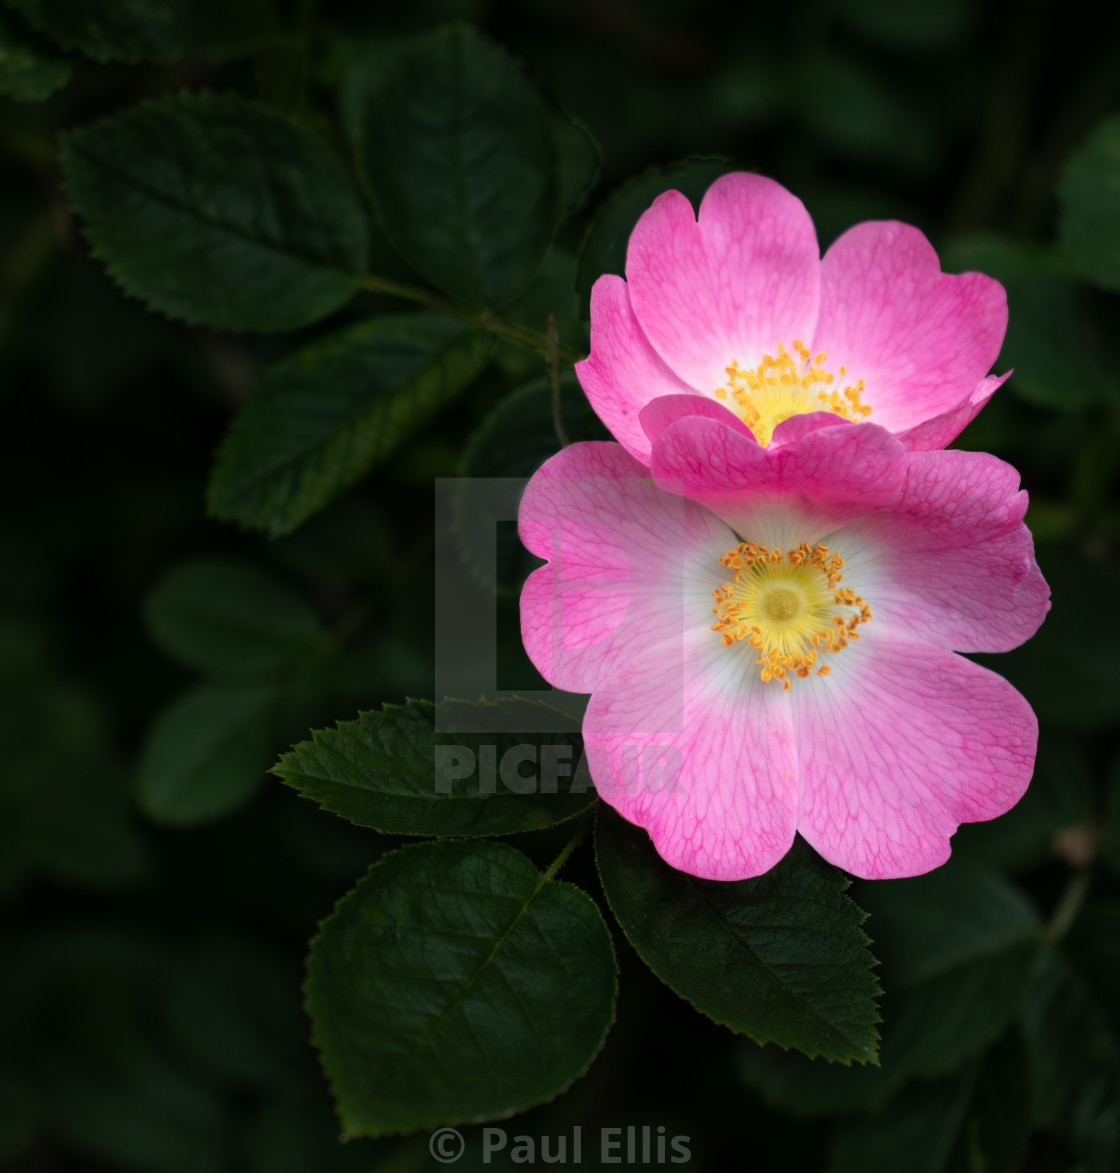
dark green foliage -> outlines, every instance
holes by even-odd
[[[499,1118],[560,1093],[587,1068],[599,1050],[614,1014],[615,966],[609,935],[594,902],[572,885],[543,878],[522,853],[502,844],[449,842],[411,847],[385,857],[337,907],[313,943],[306,992],[314,1033],[347,1133],[356,1136],[409,1131],[463,1121]]]
[[[262,6],[255,3],[222,4],[217,0],[115,0],[111,3],[92,3],[87,0],[5,0],[9,7],[21,13],[32,27],[62,46],[100,62],[174,61],[192,55],[221,56],[246,51],[267,29]]]
[[[249,561],[196,559],[176,565],[146,601],[145,615],[152,638],[170,656],[189,667],[221,680],[251,682],[271,679],[290,671],[309,655],[322,633],[317,615],[304,599],[282,580]]]
[[[0,93],[7,94],[22,102],[40,102],[69,81],[72,71],[69,62],[61,55],[20,27],[16,21],[0,11]]]
[[[475,308],[499,304],[523,288],[536,270],[555,231],[561,208],[561,177],[557,146],[547,108],[503,50],[464,27],[451,27],[424,38],[401,53],[372,96],[361,119],[361,159],[364,178],[386,232],[408,260],[424,277],[459,303]],[[570,148],[566,198],[573,201],[587,182],[587,163]]]
[[[358,824],[393,834],[476,836],[499,835],[540,828],[571,817],[586,809],[596,797],[585,767],[581,772],[582,744],[577,723],[561,713],[530,701],[509,700],[493,703],[444,702],[438,706],[419,701],[360,714],[358,720],[320,731],[282,757],[274,772],[322,807]]]
[[[294,328],[327,315],[354,296],[366,256],[366,225],[347,175],[327,149],[289,121],[239,98],[196,94],[142,105],[67,135],[61,148],[66,187],[97,255],[126,290],[169,316],[222,329],[270,331]]]
[[[1120,290],[1120,118],[1114,117],[1101,123],[1067,162],[1060,186],[1062,209],[1059,231],[1061,245],[1079,273],[1102,287],[1114,291]]]
[[[0,392],[5,412],[0,572],[0,1164],[16,1173],[353,1173],[441,1169],[424,1130],[462,1125],[465,1169],[524,1167],[514,1141],[581,1137],[583,1168],[616,1168],[599,1142],[630,1129],[687,1138],[690,1169],[802,1173],[1113,1173],[1120,1165],[1120,691],[1116,686],[1120,386],[1113,360],[1120,334],[1120,129],[1114,28],[1088,5],[970,5],[964,0],[855,0],[798,7],[422,0],[398,7],[341,0],[0,0]],[[901,219],[925,231],[947,272],[979,269],[1005,284],[1011,318],[995,371],[1015,373],[958,442],[1018,468],[1054,608],[1037,636],[1015,651],[979,658],[1023,691],[1040,719],[1037,774],[1019,805],[997,821],[960,828],[949,864],[926,877],[855,885],[800,843],[768,876],[715,885],[673,871],[597,797],[582,760],[581,698],[548,692],[521,644],[517,595],[537,562],[516,539],[522,483],[567,442],[609,439],[570,368],[589,351],[588,295],[601,273],[624,274],[631,227],[661,192],[676,187],[698,206],[711,181],[734,168],[773,176],[807,204],[823,246],[860,219]],[[506,1129],[505,1148],[484,1160],[484,1128]]]
[[[635,950],[660,978],[703,1013],[762,1044],[769,1042],[842,1063],[875,1061],[878,1040],[875,966],[862,925],[866,915],[843,894],[850,881],[799,841],[779,866],[759,879],[727,883],[700,880],[670,868],[656,855],[646,833],[605,810],[598,819],[596,844],[599,870],[610,906]]]
[[[269,688],[204,685],[184,693],[157,717],[151,728],[137,767],[137,797],[144,811],[154,822],[172,825],[189,825],[226,815],[249,800],[265,781],[273,723],[270,717],[275,695]]]
[[[274,537],[291,531],[391,455],[462,392],[479,373],[488,352],[487,339],[452,318],[434,315],[402,315],[377,318],[316,344],[268,371],[238,418],[220,452],[210,485],[209,504],[214,516],[267,530]]]

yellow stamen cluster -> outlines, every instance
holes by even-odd
[[[750,541],[741,543],[720,558],[720,563],[734,572],[732,581],[714,590],[716,622],[711,629],[720,634],[725,648],[744,640],[758,652],[757,662],[762,681],[781,681],[788,692],[792,677],[828,676],[832,668],[816,664],[821,654],[838,652],[859,639],[858,627],[872,619],[870,608],[853,589],[839,586],[845,561],[819,541],[814,547],[805,542],[786,552]]]
[[[837,377],[823,367],[828,355],[823,353],[813,356],[800,340],[794,340],[795,357],[787,352],[779,341],[777,357],[766,355],[755,369],[741,369],[734,358],[725,369],[729,382],[714,391],[715,396],[738,414],[751,429],[762,446],[768,445],[778,424],[792,416],[811,412],[828,411],[852,422],[859,422],[871,414],[872,408],[860,402],[865,386],[863,378],[838,390]],[[846,367],[840,366],[838,375],[841,382],[847,374]]]

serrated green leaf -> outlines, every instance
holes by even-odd
[[[185,95],[139,105],[63,137],[61,159],[66,186],[97,256],[126,290],[169,316],[222,329],[269,331],[290,329],[325,317],[353,296],[367,255],[365,217],[345,172],[330,152],[296,125],[262,107],[232,96]]]
[[[614,192],[599,209],[585,237],[578,261],[576,285],[584,318],[588,316],[591,287],[604,272],[624,275],[627,246],[632,229],[657,196],[668,190],[679,190],[697,206],[708,187],[720,176],[733,169],[733,165],[725,158],[691,160],[648,171]]]
[[[1072,411],[1093,403],[1117,401],[1120,391],[1103,333],[1084,289],[1073,280],[1066,265],[1053,250],[1015,243],[992,234],[957,238],[942,251],[942,266],[946,272],[980,271],[1001,281],[1007,292],[1009,316],[1006,337],[994,370],[1014,369],[1006,390],[1040,406]]]
[[[450,317],[412,314],[377,318],[316,343],[271,369],[253,392],[222,445],[209,487],[209,509],[214,516],[261,528],[276,536],[290,532],[389,456],[471,383],[484,365],[491,341]]]
[[[34,28],[58,44],[100,62],[174,61],[189,56],[224,56],[247,50],[264,32],[263,9],[255,3],[226,4],[218,0],[114,0],[110,3],[91,3],[87,0],[5,0],[9,7],[19,11]]]
[[[500,843],[450,841],[417,845],[388,855],[338,904],[311,945],[305,1002],[343,1126],[349,1136],[372,1136],[503,1117],[558,1095],[586,1070],[598,1052],[613,1019],[616,970],[609,934],[593,901],[571,884],[544,879],[522,853]]]
[[[826,1116],[879,1108],[911,1080],[948,1075],[979,1054],[1004,1032],[1019,1010],[1040,945],[1040,928],[1036,914],[1017,889],[995,873],[949,866],[921,878],[861,884],[854,895],[870,914],[868,925],[882,963],[883,1001],[883,1038],[879,1068],[848,1071],[809,1062],[799,1055],[750,1050],[743,1053],[740,1068],[746,1080],[770,1104],[800,1116]]]
[[[478,309],[503,302],[524,287],[538,267],[552,239],[560,213],[560,171],[548,108],[506,53],[467,27],[453,26],[422,37],[400,55],[368,103],[361,119],[361,166],[365,181],[387,234],[417,271],[463,306]]]
[[[241,688],[205,685],[184,692],[155,718],[142,748],[137,771],[137,798],[143,810],[154,822],[171,826],[191,826],[221,818],[249,802],[265,783],[269,758],[274,693],[267,688]]]
[[[271,680],[296,668],[312,651],[323,632],[317,615],[300,594],[277,576],[252,561],[228,558],[196,558],[177,563],[145,601],[144,615],[151,637],[167,655],[190,667],[224,681],[255,682]]]
[[[1066,164],[1059,186],[1061,209],[1059,220],[1059,240],[1064,251],[1082,276],[1109,290],[1120,291],[1120,117],[1113,116],[1101,122],[1073,154]]]
[[[71,79],[72,68],[69,62],[47,45],[41,43],[5,15],[0,12],[0,93],[9,95],[22,102],[42,102]]]
[[[537,829],[572,817],[589,807],[595,797],[586,775],[578,773],[583,751],[578,722],[540,703],[511,699],[490,703],[409,701],[405,706],[389,705],[332,729],[320,730],[282,757],[274,772],[317,804],[358,824],[393,834],[476,836],[499,835]]]
[[[1030,1133],[1030,1104],[1024,1057],[1018,1036],[1012,1033],[981,1061],[973,1061],[958,1077],[910,1086],[881,1114],[871,1119],[844,1122],[836,1132],[828,1173],[864,1173],[869,1169],[906,1169],[908,1173],[955,1173],[959,1170],[982,1170],[986,1173],[1015,1173],[1021,1166]]]
[[[674,870],[657,856],[645,832],[603,809],[597,819],[596,852],[605,894],[629,941],[655,974],[703,1013],[762,1044],[771,1042],[844,1064],[876,1060],[879,986],[871,970],[875,962],[860,926],[865,915],[843,894],[850,882],[842,872],[824,863],[800,838],[780,865],[758,879],[726,883],[702,880]]]

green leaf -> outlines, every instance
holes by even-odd
[[[1024,1033],[1028,1052],[1036,1121],[1039,1126],[1052,1129],[1058,1126],[1069,1133],[1073,1148],[1087,1173],[1110,1173],[1120,1160],[1120,1046],[1102,1010],[1065,958],[1053,952],[1042,957],[1034,975],[1024,1014]]]
[[[137,796],[143,810],[154,822],[171,826],[191,826],[221,818],[248,803],[265,782],[271,746],[273,691],[265,688],[241,688],[205,685],[185,692],[157,716],[142,747],[137,774]]]
[[[879,1067],[847,1071],[810,1062],[795,1054],[748,1051],[741,1056],[741,1074],[768,1103],[797,1115],[818,1116],[877,1109],[913,1079],[946,1076],[983,1051],[1006,1030],[1021,1006],[1041,938],[1036,914],[1018,890],[997,874],[949,865],[923,877],[859,885],[855,898],[870,911],[870,926],[882,964],[884,1030]]]
[[[889,50],[928,54],[948,48],[960,40],[972,24],[975,13],[966,0],[844,0],[830,6],[837,17],[869,41]]]
[[[561,177],[549,109],[505,52],[466,27],[454,26],[423,37],[401,54],[363,113],[360,155],[364,179],[388,235],[415,269],[461,305],[477,309],[500,303],[524,287],[538,267],[552,239],[560,213]]]
[[[1072,411],[1097,402],[1116,402],[1119,389],[1103,331],[1084,289],[1073,280],[1064,262],[1053,250],[1014,243],[992,234],[957,238],[943,251],[942,266],[946,272],[980,271],[1001,281],[1007,292],[1009,314],[1007,334],[994,370],[1014,369],[1006,388],[1028,401],[1046,407]]]
[[[1067,161],[1059,186],[1061,209],[1059,220],[1059,240],[1064,251],[1082,276],[1109,290],[1120,291],[1120,115],[1102,121]]]
[[[312,322],[336,310],[352,296],[365,263],[367,242],[364,216],[346,173],[329,151],[292,122],[238,97],[186,95],[132,107],[123,113],[65,135],[60,156],[67,190],[85,225],[95,254],[128,292],[171,317],[228,330],[285,330]]]
[[[842,1063],[876,1061],[878,984],[871,970],[875,962],[860,926],[866,916],[843,894],[851,881],[838,870],[826,864],[800,839],[777,867],[758,879],[733,882],[704,881],[675,870],[658,857],[645,832],[603,809],[597,821],[596,849],[600,874],[609,904],[632,945],[659,978],[712,1019],[763,1044],[769,1042]]]
[[[609,934],[593,901],[573,885],[544,879],[524,855],[503,843],[450,841],[417,845],[388,855],[338,904],[311,945],[306,993],[313,1033],[347,1135],[374,1136],[507,1116],[558,1095],[586,1070],[601,1047],[613,1018],[616,970]]]
[[[1016,1034],[1011,1034],[985,1057],[984,1062],[975,1061],[955,1079],[915,1085],[903,1092],[882,1114],[868,1121],[853,1120],[838,1127],[828,1173],[864,1173],[869,1169],[905,1169],[910,1173],[955,1173],[959,1170],[982,1170],[986,1173],[1017,1173],[1026,1152],[1030,1129],[1030,1101],[1022,1046]]]
[[[559,163],[561,204],[567,216],[579,210],[599,178],[602,160],[600,149],[589,128],[580,120],[564,111],[556,110],[553,115],[552,128],[558,151]]]
[[[310,346],[268,371],[235,421],[219,453],[209,488],[209,509],[213,516],[261,528],[276,536],[290,532],[392,454],[435,416],[475,379],[487,359],[491,340],[448,317],[418,313],[373,319]]]
[[[69,81],[72,74],[71,63],[48,46],[44,45],[0,12],[0,93],[9,95],[22,102],[41,102]]]
[[[65,884],[98,889],[132,885],[144,877],[148,855],[131,808],[128,776],[112,754],[107,717],[93,695],[60,680],[56,669],[52,678],[40,679],[26,671],[0,688],[0,739],[6,747],[5,769],[0,774],[0,892],[13,888],[31,877],[44,874]]]
[[[271,572],[250,561],[227,558],[197,558],[176,564],[145,602],[144,613],[151,637],[167,655],[192,668],[225,681],[256,682],[273,679],[297,668],[312,651],[323,633],[317,615],[300,594]]]
[[[720,158],[698,158],[647,171],[613,193],[600,208],[585,237],[579,257],[576,282],[584,317],[588,316],[591,288],[600,275],[605,273],[624,274],[627,246],[632,229],[657,196],[668,190],[680,190],[697,207],[708,187],[719,177],[734,168],[728,159]]]
[[[581,772],[582,748],[578,722],[544,705],[514,698],[491,703],[409,701],[405,706],[385,705],[382,711],[361,713],[357,722],[340,722],[335,729],[319,730],[282,757],[274,773],[322,807],[360,825],[395,834],[475,836],[499,835],[541,828],[572,817],[589,807],[596,797],[585,770]]]
[[[62,46],[100,62],[174,61],[190,55],[221,56],[247,50],[264,31],[261,7],[254,3],[225,4],[217,0],[114,0],[110,3],[91,3],[87,0],[5,0],[9,7],[19,11],[35,29]]]

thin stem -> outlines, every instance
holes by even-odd
[[[1056,910],[1044,934],[1045,942],[1052,946],[1061,940],[1073,925],[1084,903],[1090,889],[1092,877],[1089,869],[1083,869],[1076,872],[1069,881]]]
[[[592,824],[587,820],[580,825],[549,867],[543,874],[542,878],[545,882],[552,880],[586,836]]]
[[[559,351],[555,315],[550,312],[547,319],[546,336],[547,349],[546,354],[546,362],[552,395],[552,409],[554,429],[561,447],[567,447],[570,442],[564,427],[559,376]]]
[[[510,340],[547,355],[549,347],[548,339],[494,317],[486,311],[474,312],[460,308],[440,297],[417,287],[406,285],[371,275],[360,275],[356,280],[360,288],[373,292],[380,292],[407,299],[427,306],[432,309],[457,316],[476,329]],[[583,356],[573,350],[557,347],[556,355],[571,365],[580,360]]]

